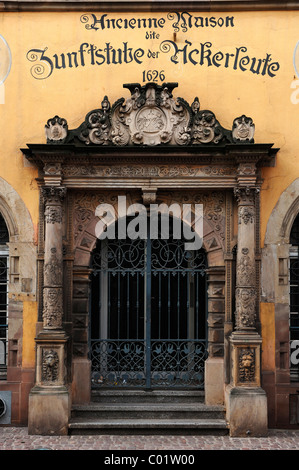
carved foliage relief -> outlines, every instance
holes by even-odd
[[[62,285],[62,265],[61,261],[57,257],[57,249],[54,247],[52,247],[50,257],[48,261],[45,265],[44,268],[44,284],[47,286],[53,286]]]
[[[247,225],[254,222],[254,208],[251,206],[241,206],[239,209],[239,224],[243,223],[242,222],[246,225]]]
[[[44,326],[50,328],[60,328],[62,323],[63,309],[63,303],[62,288],[52,287],[45,287],[43,293],[43,314]]]
[[[61,223],[62,221],[62,208],[59,206],[47,206],[45,210],[45,218],[46,222],[50,224]]]
[[[41,192],[44,199],[45,203],[61,203],[66,194],[66,188],[61,186],[45,186],[41,188]]]
[[[140,177],[157,178],[197,177],[202,176],[236,176],[236,169],[231,166],[212,167],[214,166],[197,167],[163,164],[165,165],[152,165],[148,166],[132,164],[133,165],[112,165],[108,166],[104,165],[68,165],[62,168],[62,172],[63,176],[93,176],[114,178],[136,178]]]

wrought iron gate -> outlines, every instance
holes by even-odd
[[[205,255],[203,251],[184,251],[184,239],[150,239],[146,240],[99,240],[92,257],[91,301],[90,355],[92,366],[92,384],[93,388],[104,387],[135,387],[152,388],[164,387],[204,388],[204,362],[207,356],[206,337],[206,306]]]

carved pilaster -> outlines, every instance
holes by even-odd
[[[261,386],[261,349],[262,339],[257,330],[258,293],[257,284],[256,261],[257,246],[258,242],[256,225],[257,225],[259,207],[256,203],[258,189],[254,186],[240,186],[234,191],[238,204],[238,233],[236,279],[236,296],[235,329],[230,337],[231,351],[231,380],[226,390],[227,418],[230,423],[230,435],[235,437],[244,435],[263,436],[267,434],[267,397]]]
[[[36,339],[37,351],[37,366],[36,385],[39,387],[52,387],[63,386],[66,378],[66,366],[65,362],[67,337],[62,327],[63,317],[63,263],[62,240],[62,204],[67,191],[64,187],[52,186],[45,186],[41,188],[41,194],[44,204],[44,255],[42,312],[43,316],[43,328]]]
[[[235,358],[233,365],[232,377],[234,385],[238,386],[243,385],[259,385],[260,351],[261,338],[258,333],[257,328],[258,295],[256,265],[256,242],[256,230],[257,216],[256,197],[259,191],[258,187],[252,186],[239,186],[234,191],[238,206],[238,236],[237,251],[236,274],[236,287],[235,294],[236,298],[235,321],[235,329],[231,336],[232,354]]]
[[[53,186],[49,187],[46,186],[41,189],[44,201],[45,209],[45,245],[44,268],[43,310],[43,325],[44,329],[62,329],[63,307],[63,288],[62,281],[63,265],[62,242],[62,203],[67,190],[63,187],[57,187]]]
[[[235,194],[238,204],[238,233],[237,256],[236,283],[236,330],[243,331],[256,331],[256,305],[257,301],[256,282],[256,265],[255,261],[256,247],[255,239],[256,231],[255,225],[256,221],[255,206],[255,197],[258,189],[254,187],[239,187],[235,189]]]
[[[29,400],[28,434],[41,434],[41,429],[44,434],[60,435],[68,433],[69,405],[69,390],[67,386],[67,346],[68,338],[62,326],[63,318],[63,262],[62,239],[62,203],[66,193],[66,188],[59,186],[45,186],[40,189],[44,204],[44,259],[43,282],[43,327],[36,339],[36,374],[35,385],[30,393]]]
[[[237,247],[235,305],[235,329],[231,337],[232,356],[233,358],[232,382],[234,386],[260,386],[260,351],[261,339],[256,329],[257,319],[258,297],[256,267],[256,227],[257,217],[256,196],[259,190],[256,186],[239,186],[234,191],[238,206],[238,238]]]

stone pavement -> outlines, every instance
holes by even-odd
[[[76,435],[72,436],[29,436],[28,431],[26,427],[0,427],[0,450],[74,450],[93,450],[112,451],[120,453],[123,451],[181,451],[178,453],[203,450],[299,450],[299,430],[269,430],[268,436],[263,438],[232,438],[228,436],[190,435],[192,436],[150,435],[86,435],[80,436]]]

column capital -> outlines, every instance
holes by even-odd
[[[256,195],[258,195],[260,191],[260,188],[256,186],[238,186],[234,188],[234,195],[239,205],[240,204],[254,204]]]
[[[41,194],[43,198],[45,204],[61,204],[66,195],[66,188],[62,186],[44,186],[42,187],[41,188]]]

